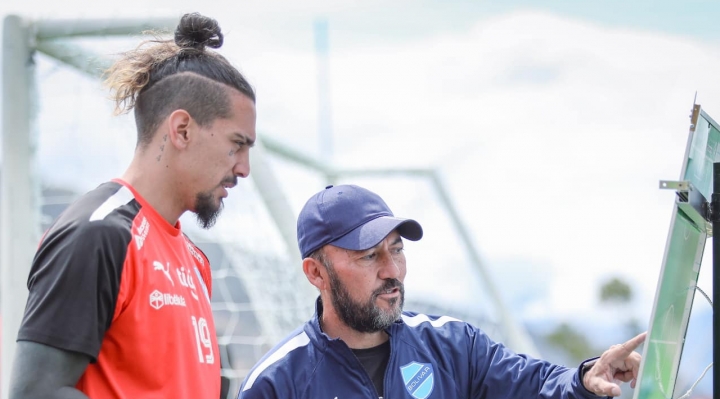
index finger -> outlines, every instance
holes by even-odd
[[[621,345],[621,348],[626,350],[629,353],[633,352],[633,351],[645,341],[647,334],[647,332],[643,332],[632,338]]]

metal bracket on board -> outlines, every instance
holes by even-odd
[[[662,189],[666,189],[675,190],[677,195],[676,202],[679,208],[704,232],[711,236],[712,235],[711,210],[710,204],[704,196],[699,191],[695,189],[691,182],[687,181],[677,181],[661,180],[658,186]]]

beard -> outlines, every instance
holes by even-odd
[[[223,207],[222,200],[218,205],[215,195],[210,192],[201,192],[196,195],[195,206],[195,213],[198,224],[204,229],[209,229],[214,225]]]
[[[216,198],[212,191],[200,192],[196,194],[195,205],[194,207],[197,221],[200,226],[204,229],[210,229],[216,222],[218,217],[221,212],[224,205],[221,199],[218,205]],[[235,186],[237,183],[237,176],[231,176],[225,178],[221,181],[221,185],[230,185]]]
[[[358,302],[353,300],[350,296],[346,286],[340,280],[331,265],[326,264],[326,268],[330,279],[331,293],[331,301],[341,320],[349,327],[359,332],[366,333],[378,332],[387,329],[400,317],[404,303],[404,287],[403,283],[396,279],[386,279],[382,287],[373,292],[368,301],[364,302]],[[393,298],[387,302],[391,305],[391,310],[384,310],[377,306],[375,302],[378,296],[388,290],[398,287],[401,295],[397,298]]]

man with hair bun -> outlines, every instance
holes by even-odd
[[[256,139],[255,91],[239,71],[212,48],[220,48],[224,36],[215,20],[195,13],[183,15],[172,40],[151,40],[124,54],[106,73],[106,82],[114,96],[117,114],[133,110],[137,129],[137,144],[133,159],[122,177],[103,183],[70,205],[44,234],[34,258],[28,281],[29,296],[20,330],[10,384],[10,398],[122,398],[215,399],[221,396],[220,359],[211,306],[211,269],[207,258],[182,232],[179,219],[187,210],[194,213],[203,229],[213,226],[230,188],[249,174],[249,151]]]

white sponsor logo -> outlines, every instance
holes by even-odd
[[[146,217],[143,217],[142,221],[137,228],[137,232],[135,235],[135,240],[139,251],[141,249],[148,234],[150,226],[148,222]]]
[[[170,271],[170,267],[169,262],[164,265],[157,261],[153,261],[153,266],[154,270],[158,271],[162,271],[164,275],[168,278],[172,285],[174,286],[174,282],[171,276]]]
[[[185,237],[186,244],[189,251],[194,258],[202,265],[204,265],[204,261],[203,256],[200,255],[197,250],[195,246]]]
[[[181,285],[185,287],[190,288],[191,295],[195,300],[199,300],[197,295],[195,286],[194,281],[191,270],[190,270],[183,266],[182,268],[176,269],[176,272]]]
[[[157,310],[158,310],[164,306],[181,306],[185,307],[186,305],[185,299],[181,295],[175,294],[163,293],[155,289],[149,296],[150,306]]]

